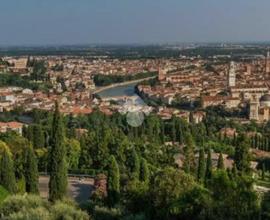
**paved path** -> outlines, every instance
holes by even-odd
[[[93,189],[94,181],[94,179],[92,178],[83,178],[81,179],[77,177],[68,177],[68,196],[69,196],[79,203],[84,201],[88,200]],[[49,177],[47,176],[40,176],[39,179],[39,186],[40,196],[43,198],[48,198],[48,189]]]

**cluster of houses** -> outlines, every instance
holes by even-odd
[[[270,53],[267,53],[267,56],[249,61],[236,62],[225,63],[209,61],[204,61],[201,59],[196,59],[192,60],[193,68],[187,67],[180,70],[173,71],[169,71],[165,68],[159,68],[159,83],[153,86],[147,85],[139,85],[138,88],[140,94],[148,99],[161,102],[170,105],[174,102],[183,100],[191,105],[196,101],[200,103],[200,105],[203,109],[208,107],[221,105],[228,109],[243,107],[249,108],[249,119],[261,122],[268,121],[270,117]]]

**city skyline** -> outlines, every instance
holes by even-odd
[[[116,44],[152,44],[196,42],[269,42],[270,38],[270,31],[267,24],[269,19],[268,10],[270,6],[270,2],[263,0],[256,1],[248,0],[240,0],[234,1],[230,0],[223,2],[211,0],[207,0],[202,2],[193,1],[180,1],[172,0],[168,1],[154,0],[144,1],[140,0],[135,2],[121,0],[114,2],[104,0],[100,1],[94,0],[90,2],[85,0],[75,1],[66,1],[60,0],[56,2],[51,0],[45,1],[38,1],[28,0],[21,2],[14,0],[2,2],[0,13],[0,24],[4,29],[0,36],[0,46],[41,45],[61,45]]]

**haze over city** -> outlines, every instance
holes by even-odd
[[[0,14],[0,25],[3,29],[0,35],[0,45],[46,45],[50,44],[54,45],[73,44],[99,44],[158,43],[205,42],[222,42],[269,41],[270,37],[270,31],[269,24],[270,16],[269,12],[270,4],[269,0],[228,0],[224,1],[210,0],[199,1],[195,0],[171,0],[167,1],[161,0],[138,0],[134,1],[119,0],[115,1],[103,0],[80,0],[76,1],[70,0],[48,0],[44,1],[28,0],[21,1],[13,0],[5,0],[1,1]]]

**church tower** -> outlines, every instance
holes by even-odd
[[[258,115],[259,107],[259,102],[257,97],[256,96],[256,95],[252,97],[250,101],[250,105],[249,118],[251,120],[258,120],[259,118],[259,113]]]
[[[266,66],[265,65],[265,70],[266,74],[270,74],[270,52],[268,50],[266,57],[265,64]]]
[[[236,76],[235,67],[235,63],[232,61],[231,61],[229,70],[228,75],[228,80],[227,78],[228,86],[229,87],[234,87],[236,83]]]

